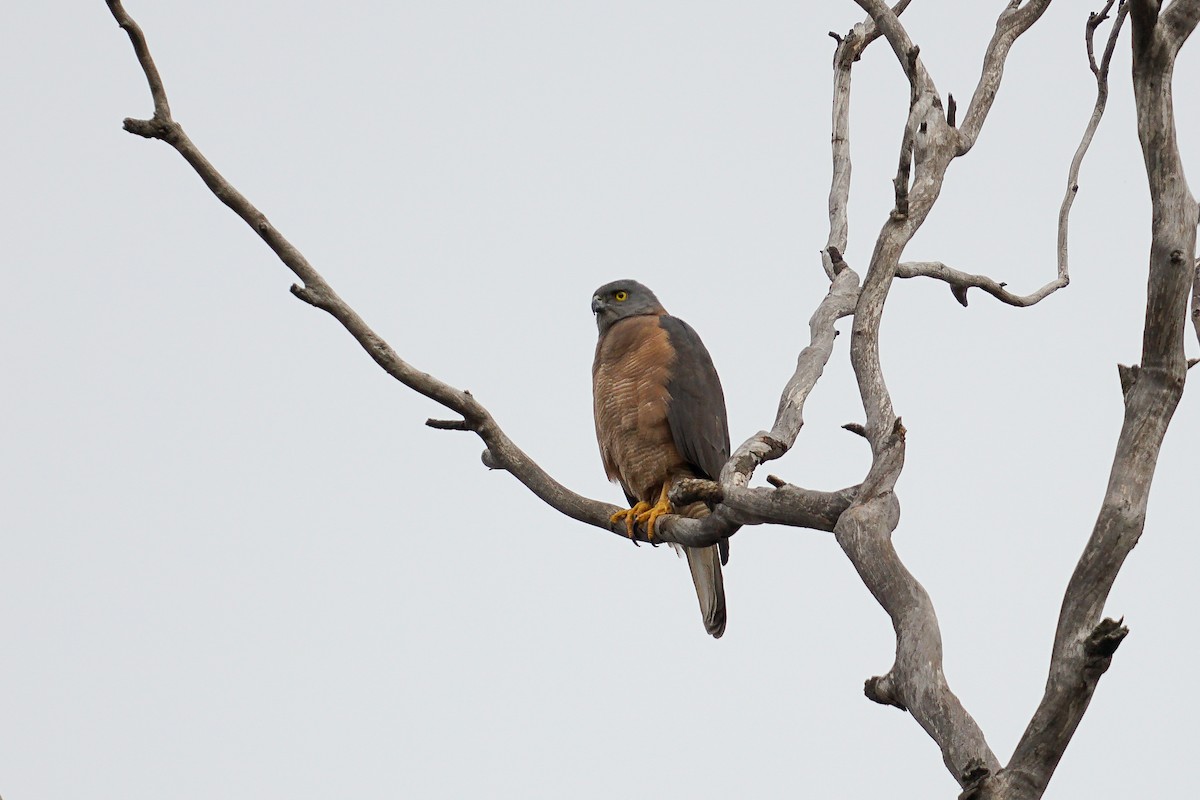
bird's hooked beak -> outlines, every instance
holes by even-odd
[[[591,310],[593,314],[597,314],[604,308],[604,304],[599,295],[594,295],[591,301]]]

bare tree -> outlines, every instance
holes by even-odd
[[[809,344],[798,354],[795,372],[783,389],[774,423],[737,447],[717,482],[682,480],[671,491],[675,503],[704,498],[714,511],[702,520],[667,516],[655,526],[658,539],[694,546],[710,545],[748,525],[779,524],[832,532],[865,585],[891,618],[896,636],[895,662],[885,674],[865,681],[867,698],[907,711],[940,747],[946,767],[963,789],[962,798],[1040,798],[1126,632],[1121,621],[1102,618],[1105,600],[1121,566],[1143,531],[1151,482],[1166,430],[1183,391],[1187,369],[1184,346],[1190,296],[1192,323],[1200,336],[1200,263],[1196,259],[1197,203],[1188,190],[1176,140],[1172,95],[1174,59],[1200,19],[1200,0],[1109,0],[1085,22],[1086,55],[1097,84],[1097,101],[1069,171],[1059,221],[1056,276],[1028,295],[1015,294],[998,281],[935,262],[903,262],[904,251],[937,202],[950,163],[971,152],[994,105],[1012,44],[1042,17],[1051,0],[1011,0],[1000,13],[973,95],[960,121],[953,96],[943,97],[899,18],[909,1],[855,0],[868,17],[844,35],[830,33],[837,43],[833,61],[832,183],[829,196],[829,235],[821,257],[830,288],[811,316]],[[1081,165],[1105,109],[1111,60],[1127,17],[1130,21],[1137,122],[1154,212],[1141,362],[1119,370],[1125,414],[1105,496],[1088,542],[1065,591],[1044,696],[1007,764],[1001,762],[942,674],[942,639],[930,596],[899,559],[890,539],[899,519],[899,501],[894,489],[904,464],[906,431],[888,393],[880,357],[880,322],[894,278],[926,277],[945,282],[964,307],[974,287],[1011,306],[1032,306],[1068,285],[1068,221]],[[164,86],[141,30],[117,0],[107,0],[114,19],[128,33],[150,88],[155,110],[151,119],[125,119],[126,131],[174,146],[217,197],[251,226],[300,281],[291,293],[336,318],[384,370],[410,388],[436,401],[458,416],[426,423],[434,428],[473,432],[485,442],[484,464],[508,471],[551,507],[572,518],[624,537],[624,524],[609,521],[618,507],[575,494],[551,477],[508,438],[475,397],[409,365],[344,302],[296,248],[209,162],[172,117]],[[846,259],[851,161],[849,118],[852,68],[869,44],[882,37],[890,45],[910,87],[909,110],[900,129],[893,209],[881,228],[862,277]],[[847,426],[870,444],[871,466],[859,484],[834,492],[806,489],[771,476],[769,488],[749,486],[759,466],[788,452],[804,423],[804,404],[832,355],[836,321],[852,316],[850,357],[863,407],[865,423]],[[1110,26],[1098,57],[1094,40],[1106,21]]]

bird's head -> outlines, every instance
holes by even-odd
[[[605,333],[614,323],[629,317],[648,315],[661,315],[667,313],[652,291],[637,281],[626,279],[608,283],[596,290],[592,296],[591,305],[601,335]]]

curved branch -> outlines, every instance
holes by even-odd
[[[1000,766],[979,728],[949,688],[942,670],[941,638],[931,600],[916,578],[905,568],[891,543],[890,535],[898,523],[899,506],[892,489],[904,461],[904,428],[894,416],[879,365],[878,334],[883,305],[902,248],[922,221],[937,194],[948,158],[943,158],[940,174],[928,176],[928,166],[918,162],[918,168],[934,185],[921,192],[916,215],[895,215],[880,234],[867,278],[855,304],[851,356],[869,422],[862,431],[871,443],[873,455],[871,470],[849,506],[836,520],[834,534],[866,585],[890,616],[897,636],[896,661],[887,675],[869,680],[864,689],[869,698],[908,709],[941,748],[946,765],[964,786],[982,770],[993,772]],[[828,273],[840,277],[854,274],[842,257],[847,237],[846,207],[850,178],[848,113],[851,65],[857,56],[859,26],[840,43],[835,59],[832,144],[834,165],[830,197],[830,236],[823,258]],[[921,127],[920,114],[936,107],[932,81],[924,77],[933,98],[918,108],[918,93],[914,88],[902,153],[902,172],[916,153],[915,132]],[[894,16],[880,3],[864,2],[878,31],[888,32],[898,54],[913,51]],[[907,71],[915,72],[914,87],[922,81],[915,52]],[[907,199],[908,175],[901,176]]]
[[[770,432],[762,431],[747,440],[736,449],[722,471],[721,482],[728,486],[747,486],[755,469],[766,461],[781,457],[792,447],[803,424],[803,410],[806,399],[820,377],[831,355],[836,334],[835,323],[839,319],[852,313],[858,294],[858,277],[851,269],[840,269],[829,290],[810,320],[810,343],[798,354],[796,370],[782,392],[775,421]]]
[[[904,27],[900,23],[897,11],[889,7],[881,0],[854,0],[867,13],[891,46],[909,80],[914,93],[927,90],[932,88],[932,79],[919,58],[919,48],[912,41]]]
[[[217,197],[255,230],[282,262],[303,282],[291,287],[291,292],[302,300],[326,312],[339,321],[380,367],[401,383],[462,416],[462,420],[445,421],[429,420],[430,427],[473,431],[487,444],[484,461],[488,467],[507,470],[543,501],[576,520],[624,535],[623,529],[609,520],[620,507],[583,497],[560,485],[507,437],[484,406],[467,391],[457,389],[405,362],[332,288],[299,251],[267,220],[266,216],[219,173],[172,118],[161,79],[141,31],[122,6],[120,0],[109,0],[108,4],[119,25],[128,32],[155,99],[155,116],[149,120],[125,119],[124,128],[135,134],[164,141],[178,151]]]
[[[832,101],[831,141],[832,157],[832,174],[828,201],[829,233],[825,247],[821,252],[823,264],[828,277],[832,280],[836,274],[832,252],[846,253],[848,244],[848,204],[852,166],[851,162],[849,113],[852,65],[859,60],[865,48],[882,35],[881,29],[871,17],[858,24],[844,37],[832,34],[838,43],[833,60],[834,75]],[[898,17],[908,6],[911,0],[902,0],[892,7],[892,12]]]
[[[979,288],[1006,304],[1018,307],[1034,305],[1069,284],[1068,257],[1068,235],[1070,211],[1079,188],[1078,180],[1083,160],[1090,146],[1105,110],[1109,92],[1108,78],[1111,61],[1119,34],[1129,9],[1125,2],[1119,6],[1100,62],[1095,61],[1093,39],[1097,27],[1108,18],[1108,13],[1117,0],[1109,0],[1102,10],[1089,16],[1085,37],[1089,62],[1097,83],[1097,99],[1080,143],[1073,157],[1069,170],[1066,190],[1059,212],[1057,250],[1057,278],[1029,295],[1019,295],[1008,291],[1005,284],[985,276],[958,271],[940,262],[906,262],[898,266],[896,276],[902,278],[925,277],[934,278],[948,283],[955,298],[964,307],[968,305],[967,292],[968,288]]]
[[[943,672],[942,640],[932,601],[920,582],[908,571],[893,547],[891,536],[899,521],[899,504],[893,489],[903,467],[905,428],[894,414],[879,362],[879,327],[886,298],[900,252],[910,237],[909,221],[892,218],[885,225],[878,240],[856,312],[851,345],[851,358],[867,418],[865,432],[872,446],[872,465],[856,499],[835,525],[835,537],[867,587],[891,618],[897,641],[894,665],[885,675],[868,680],[864,691],[870,699],[906,709],[940,747],[945,764],[961,785],[965,785],[981,771],[996,772],[1000,763],[988,745],[981,729],[951,690]]]
[[[107,0],[108,6],[119,26],[127,32],[149,85],[155,109],[153,118],[165,121],[171,119],[171,113],[164,86],[156,66],[150,54],[147,42],[141,28],[128,14],[123,7],[121,0]]]
[[[1093,110],[1080,143],[1073,157],[1069,170],[1066,189],[1059,213],[1057,248],[1058,258],[1058,279],[1064,287],[1069,282],[1068,265],[1068,228],[1070,211],[1079,188],[1078,179],[1082,163],[1105,111],[1109,92],[1108,83],[1109,70],[1116,43],[1129,9],[1128,3],[1123,2],[1119,5],[1116,17],[1111,27],[1103,55],[1098,65],[1095,60],[1093,40],[1096,29],[1107,17],[1115,0],[1109,0],[1101,11],[1090,15],[1086,27],[1085,38],[1089,62],[1096,79],[1097,95]]]
[[[1031,0],[1021,7],[1019,0],[1013,0],[998,18],[995,31],[985,52],[980,78],[959,128],[960,137],[956,155],[965,155],[976,143],[984,122],[993,105],[1002,80],[1005,61],[1014,42],[1038,20],[1049,5],[1050,0]]]
[[[1162,12],[1161,18],[1162,26],[1170,48],[1176,54],[1200,22],[1200,0],[1174,0],[1166,10]]]
[[[929,277],[948,283],[954,296],[963,307],[967,306],[967,289],[972,288],[979,288],[1004,303],[1018,307],[1026,307],[1036,304],[1058,290],[1068,285],[1068,279],[1063,276],[1045,285],[1029,295],[1017,295],[1007,290],[1005,283],[997,282],[986,276],[963,272],[950,267],[941,262],[905,262],[898,265],[895,277],[907,279],[918,277]]]

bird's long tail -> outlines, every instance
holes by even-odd
[[[704,624],[708,633],[718,639],[724,634],[726,623],[726,608],[720,555],[718,545],[703,548],[683,548],[686,556],[699,601]]]
[[[696,596],[700,601],[700,612],[704,619],[704,629],[718,640],[725,631],[725,581],[721,577],[721,552],[718,544],[711,547],[686,547],[682,549],[688,560],[688,568],[691,572],[691,582],[696,584]],[[689,517],[708,517],[708,509],[701,503],[697,503],[682,511]]]

